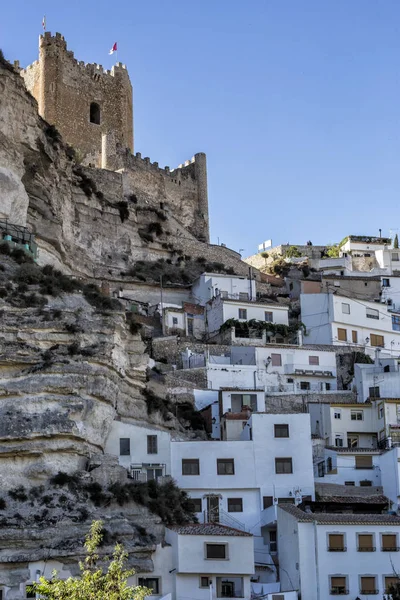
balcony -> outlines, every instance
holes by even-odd
[[[296,364],[288,364],[284,365],[284,374],[288,375],[314,377],[320,377],[335,378],[335,375],[333,371],[327,367],[322,366],[318,365],[302,364],[294,363]]]
[[[368,547],[367,546],[363,547],[358,547],[357,550],[359,552],[374,552],[376,551],[376,547],[370,546],[372,547]]]
[[[350,591],[342,587],[333,587],[332,589],[331,587],[330,594],[333,595],[348,595]]]
[[[363,595],[375,595],[379,594],[379,590],[375,589],[362,590],[361,588],[360,593]]]
[[[328,547],[328,551],[331,552],[345,552],[347,551],[347,547],[345,546],[341,546],[343,547]]]
[[[400,549],[400,548],[396,546],[391,547],[387,546],[389,547],[381,547],[381,551],[384,552],[398,552]]]

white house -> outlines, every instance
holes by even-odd
[[[205,524],[192,524],[169,527],[166,531],[166,540],[172,547],[173,558],[171,568],[174,577],[173,588],[173,597],[177,600],[211,600],[219,598],[250,598],[251,590],[250,578],[254,573],[254,547],[253,536],[249,533],[214,523]]]
[[[400,397],[400,377],[398,359],[382,358],[379,355],[377,359],[373,364],[355,364],[354,373],[354,382],[357,388],[358,398],[359,402],[364,402],[369,399],[388,398],[393,398]]]
[[[180,335],[184,337],[193,337],[200,340],[203,339],[205,332],[205,324],[204,307],[197,304],[182,302],[181,306],[168,306],[163,308],[162,323],[163,331],[165,335]]]
[[[131,478],[138,481],[145,481],[162,477],[171,473],[171,456],[170,447],[171,437],[169,433],[155,427],[147,427],[143,426],[139,423],[130,423],[122,421],[113,421],[110,433],[107,440],[105,448],[105,452],[119,457],[119,465],[126,467]]]
[[[210,300],[214,297],[220,295],[221,297],[247,301],[256,301],[256,283],[255,279],[249,277],[215,273],[203,273],[195,281],[192,285],[192,290],[191,294],[194,302],[204,306]]]
[[[207,379],[209,388],[218,389],[232,387],[251,389],[264,388],[267,394],[292,393],[303,393],[308,391],[329,392],[337,390],[337,372],[335,352],[284,344],[252,347],[245,347],[231,346],[230,356],[212,356],[207,361]]]
[[[382,357],[400,356],[400,333],[398,327],[396,314],[392,313],[387,305],[350,298],[331,293],[321,293],[319,294],[302,294],[300,298],[301,302],[301,318],[306,328],[304,343],[335,345],[346,345],[365,348],[366,353],[374,356],[376,348],[380,348]]]
[[[219,332],[221,326],[227,321],[233,319],[245,323],[252,320],[285,325],[288,326],[288,316],[289,306],[275,302],[258,302],[250,300],[234,299],[227,298],[219,294],[207,303],[206,308],[207,329],[209,334],[211,335]]]
[[[305,512],[295,506],[283,505],[278,508],[278,537],[281,589],[298,589],[306,600],[329,600],[341,595],[354,599],[359,598],[364,600],[372,596],[382,598],[389,585],[394,582],[394,570],[398,571],[400,564],[399,553],[400,517],[386,514],[338,514]]]

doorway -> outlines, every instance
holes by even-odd
[[[219,497],[217,496],[207,496],[207,518],[208,522],[214,522],[218,523],[219,521]]]

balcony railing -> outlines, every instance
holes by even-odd
[[[379,590],[377,589],[364,589],[366,590],[361,589],[360,592],[361,594],[366,595],[375,595],[379,594]]]
[[[368,547],[367,546],[363,547],[359,547],[357,548],[358,552],[374,552],[376,551],[376,547],[370,546],[372,547]]]
[[[333,552],[345,552],[347,551],[347,547],[345,546],[341,546],[343,547],[328,547],[328,551]]]
[[[397,547],[383,547],[382,545],[381,550],[383,552],[398,552],[400,548],[396,546]]]
[[[293,375],[298,376],[302,375],[314,377],[316,376],[321,377],[327,377],[334,378],[335,376],[333,371],[333,367],[331,368],[324,366],[297,363],[293,364],[284,364],[284,373],[287,375]]]
[[[332,587],[330,591],[330,594],[333,595],[348,595],[350,591],[343,587]]]

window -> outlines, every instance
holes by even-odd
[[[263,509],[265,509],[273,505],[273,497],[271,496],[264,496],[263,499]]]
[[[328,534],[328,550],[332,552],[342,552],[346,551],[346,548],[344,544],[344,535],[342,534]]]
[[[352,435],[348,435],[347,440],[347,447],[350,448],[357,448],[358,446],[359,439],[358,436]]]
[[[392,575],[390,576],[385,576],[384,579],[385,594],[388,594],[391,586],[393,586],[398,585],[399,581],[398,577]],[[1,596],[0,599],[1,600]]]
[[[400,316],[398,315],[392,315],[392,329],[396,331],[400,331]]]
[[[158,450],[157,435],[148,435],[147,438],[147,453],[150,454],[157,454]]]
[[[331,383],[327,382],[325,384],[325,389],[326,391],[330,391],[331,389]]]
[[[363,487],[371,487],[372,485],[372,481],[370,480],[361,480],[360,482],[360,486]]]
[[[370,341],[371,346],[380,347],[384,347],[384,336],[379,335],[371,334]]]
[[[265,321],[268,322],[273,322],[273,312],[269,311],[265,311]]]
[[[390,552],[391,551],[398,551],[397,540],[397,535],[395,534],[382,534],[382,548],[381,546],[382,551]]]
[[[379,404],[378,411],[378,418],[381,419],[383,418],[384,414],[384,407],[382,403],[380,406]]]
[[[193,507],[193,512],[199,513],[202,512],[202,499],[200,498],[190,498],[190,502],[192,503]]]
[[[239,292],[239,300],[248,300],[249,298],[249,294],[246,292]]]
[[[310,390],[310,382],[306,382],[302,381],[301,383],[300,381],[300,389],[303,390]]]
[[[373,576],[361,576],[360,581],[360,593],[363,594],[377,594],[378,592],[377,588],[376,587],[376,578]]]
[[[271,353],[271,365],[274,366],[280,366],[282,365],[281,354]]]
[[[399,253],[392,253],[392,261],[399,261]]]
[[[320,461],[317,466],[318,472],[318,477],[324,477],[325,475],[325,463],[324,461]]]
[[[358,342],[358,332],[356,330],[352,330],[352,342],[357,344]]]
[[[147,481],[156,480],[156,481],[161,477],[163,476],[163,470],[162,466],[157,468],[147,468],[146,471],[147,477]]]
[[[177,317],[173,317],[172,320],[172,322],[173,326],[177,326],[178,324],[178,319]]]
[[[387,278],[383,278],[382,281],[382,287],[390,287],[390,279]]]
[[[200,588],[208,588],[210,585],[210,580],[208,576],[200,576]]]
[[[331,576],[330,579],[330,594],[333,595],[344,595],[348,594],[348,590],[346,588],[346,576]]]
[[[275,424],[274,427],[274,437],[277,438],[288,438],[289,436],[289,425],[287,424]]]
[[[243,309],[239,308],[238,311],[238,318],[243,320],[247,320],[247,309]]]
[[[90,121],[91,123],[99,125],[100,123],[100,107],[98,103],[92,102],[90,105]]]
[[[379,312],[377,309],[367,308],[366,309],[366,317],[368,318],[375,319],[379,319]]]
[[[337,336],[339,341],[347,341],[347,330],[343,328],[338,328],[338,336]]]
[[[217,474],[220,475],[233,475],[234,473],[234,459],[217,459]]]
[[[280,594],[273,594],[272,596],[272,600],[285,600],[285,599],[284,595]]]
[[[228,508],[228,512],[243,512],[243,502],[242,498],[228,498],[228,503],[227,501]]]
[[[194,319],[192,318],[188,318],[187,321],[188,335],[193,335],[194,331]]]
[[[206,543],[206,559],[226,559],[227,557],[227,546],[226,544]]]
[[[199,459],[182,459],[182,475],[199,475],[200,473]]]
[[[362,421],[363,419],[363,411],[359,410],[352,410],[351,413],[351,420],[356,421]]]
[[[252,411],[257,411],[257,394],[231,394],[231,409],[233,413],[240,413],[245,405],[250,407]]]
[[[27,585],[25,592],[25,597],[28,599],[32,598],[36,598],[36,592],[31,590],[28,590],[28,586],[31,585],[32,585],[32,583]],[[3,594],[2,590],[1,593],[0,598],[2,598]]]
[[[275,530],[270,530],[269,533],[269,541],[270,543],[269,548],[270,552],[277,552],[277,531]]]
[[[333,469],[333,464],[332,457],[328,457],[326,461],[327,474],[328,473],[330,473]]]
[[[380,390],[379,386],[374,386],[369,388],[369,397],[372,398],[380,398]]]
[[[275,470],[276,474],[288,474],[293,473],[292,460],[292,458],[288,457],[290,458],[275,458]]]
[[[239,577],[229,576],[225,575],[225,576],[216,578],[216,598],[245,598],[244,590],[243,577]]]
[[[355,459],[355,468],[358,469],[372,469],[373,467],[373,463],[371,454],[366,456],[356,456]]]
[[[335,419],[339,419],[340,421],[341,417],[341,411],[337,410],[335,410],[334,413],[334,417]]]
[[[123,456],[130,455],[130,438],[120,438],[120,456]]]
[[[355,486],[355,482],[353,481],[345,481],[345,485],[348,486]]]
[[[358,551],[361,552],[371,552],[375,551],[374,542],[374,538],[373,534],[358,534]]]
[[[309,365],[319,365],[319,356],[309,356]]]
[[[350,314],[350,304],[346,303],[342,303],[342,313],[345,314]]]
[[[293,504],[295,503],[295,499],[292,497],[293,498],[287,497],[282,497],[278,498],[278,505],[287,504]]]
[[[155,577],[148,578],[146,577],[139,577],[138,580],[138,585],[141,586],[146,587],[152,590],[153,594],[158,595],[156,594],[160,594],[160,579]]]
[[[335,447],[343,447],[343,438],[342,434],[337,434],[335,437]]]

